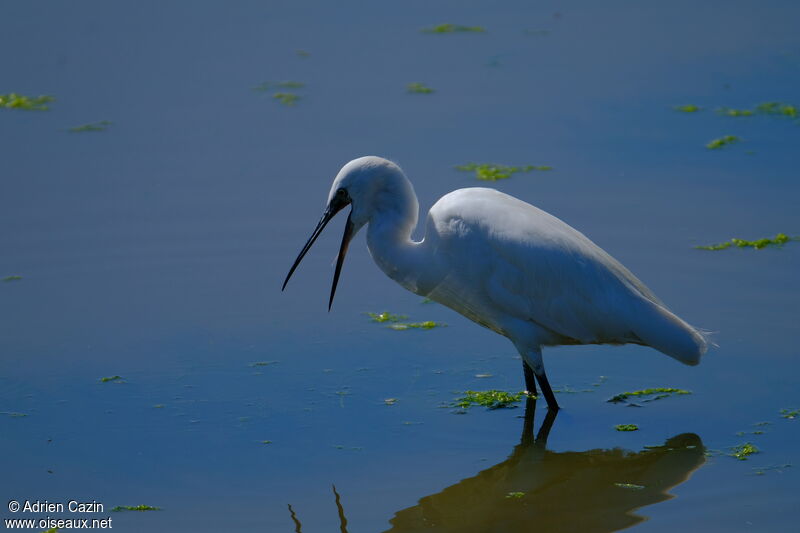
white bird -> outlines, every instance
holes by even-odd
[[[428,212],[425,237],[417,243],[410,238],[418,219],[418,201],[412,185],[398,165],[381,157],[367,156],[348,162],[335,177],[324,214],[284,280],[283,289],[298,265],[329,221],[347,205],[351,205],[335,269],[329,304],[330,309],[350,239],[367,224],[367,243],[372,258],[385,274],[410,291],[445,305],[477,323],[510,339],[522,357],[527,391],[536,395],[536,376],[551,411],[559,408],[546,376],[542,355],[542,346],[586,344],[639,344],[651,347],[687,365],[696,365],[707,348],[706,335],[670,312],[660,300],[624,266],[574,228],[554,216],[512,196],[487,188],[461,188],[442,197]]]

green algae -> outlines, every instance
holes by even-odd
[[[462,33],[482,33],[486,32],[486,29],[480,26],[467,26],[448,23],[444,23],[428,28],[422,28],[421,33],[439,34]]]
[[[513,174],[520,173],[525,173],[533,171],[547,171],[552,170],[552,166],[540,165],[512,166],[499,164],[487,163],[467,163],[469,164],[455,166],[456,170],[469,172],[474,171],[477,179],[485,181],[495,181],[510,178]]]
[[[113,375],[115,376],[104,377],[100,378],[100,382],[104,383],[111,382],[120,383],[124,383],[124,380],[121,376],[117,375]]]
[[[296,102],[300,99],[300,96],[294,93],[288,92],[279,92],[272,95],[274,99],[278,100],[282,105],[289,106],[294,106]]]
[[[639,428],[636,424],[619,424],[614,426],[617,431],[624,432],[636,431],[640,429]]]
[[[396,404],[397,400],[398,402],[397,398],[388,398],[383,400],[385,405],[391,406]]]
[[[22,280],[22,276],[16,275],[10,275],[3,278],[2,279],[3,282],[7,282],[18,281]]]
[[[47,95],[42,95],[34,97],[22,95],[15,93],[0,94],[0,108],[42,111],[49,109],[48,103],[55,101],[54,97]]]
[[[112,512],[133,511],[156,511],[163,510],[159,507],[157,507],[146,505],[139,505],[135,506],[117,506],[111,509]]]
[[[252,362],[248,365],[251,367],[261,367],[270,366],[279,363],[279,361],[254,361],[256,362]]]
[[[311,56],[310,52],[307,51],[303,49],[297,49],[295,52],[297,56],[298,56],[305,59]]]
[[[375,313],[367,312],[366,314],[370,317],[372,321],[380,323],[393,322],[398,322],[407,318],[409,318],[405,315],[394,314],[387,312]]]
[[[730,135],[725,135],[725,136],[715,139],[706,144],[706,148],[710,150],[715,150],[720,149],[724,147],[742,141],[738,136]]]
[[[798,109],[795,105],[779,102],[767,102],[756,105],[756,109],[759,113],[771,115],[779,115],[794,118],[798,118]]]
[[[263,440],[259,442],[265,445],[272,444],[272,441],[270,440]]]
[[[746,459],[751,455],[759,453],[759,449],[754,445],[750,443],[743,443],[745,444],[738,445],[731,448],[731,451],[728,455],[742,461]]]
[[[510,499],[519,499],[525,496],[526,493],[521,491],[514,491],[512,492],[508,492],[505,496],[505,498]]]
[[[435,90],[421,83],[415,82],[407,84],[406,89],[407,87],[407,92],[415,94],[432,94]]]
[[[752,469],[754,475],[764,476],[768,472],[773,471],[779,473],[783,473],[786,469],[791,467],[793,465],[790,463],[783,463],[785,464],[767,466],[763,467],[755,467]]]
[[[665,398],[674,395],[686,395],[691,394],[691,392],[683,389],[663,387],[659,387],[657,388],[651,388],[628,392],[624,392],[616,395],[609,399],[608,402],[613,403],[619,403],[624,402],[633,397],[639,399],[643,402],[649,402]]]
[[[686,113],[694,113],[700,111],[702,108],[698,106],[694,105],[678,105],[673,107],[676,111],[678,111]]]
[[[695,246],[696,249],[715,251],[722,250],[735,246],[739,248],[747,248],[762,249],[771,246],[777,246],[779,247],[792,240],[799,240],[783,233],[779,233],[773,238],[764,238],[756,240],[749,240],[733,238],[729,241],[710,245],[699,246]]]
[[[800,409],[790,409],[784,408],[780,410],[780,415],[782,418],[791,419],[796,419],[799,415],[800,417]]]
[[[727,116],[734,117],[739,117],[754,116],[754,111],[747,109],[740,109],[724,108],[725,107],[717,109],[717,113]]]
[[[623,483],[618,482],[614,483],[614,486],[630,490],[642,490],[647,487],[644,487],[646,486],[630,483]]]
[[[29,416],[29,415],[25,413],[15,412],[10,412],[2,411],[4,412],[0,412],[0,414],[8,416],[12,418],[23,418]]]
[[[94,132],[105,131],[112,123],[111,121],[104,120],[96,122],[85,124],[78,126],[73,127],[68,129],[68,131],[73,133],[90,132]]]
[[[460,407],[464,409],[477,405],[486,407],[491,410],[511,407],[527,396],[526,392],[511,393],[494,389],[485,391],[465,391],[465,396],[455,399],[454,406]]]
[[[423,321],[425,322],[405,323],[397,323],[389,325],[388,327],[394,330],[401,331],[410,329],[414,329],[429,330],[438,327],[445,327],[447,324],[440,323],[433,321]]]

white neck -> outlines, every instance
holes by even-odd
[[[427,251],[424,241],[416,242],[410,238],[416,222],[418,206],[416,196],[412,198],[399,198],[397,202],[405,205],[396,205],[400,209],[375,210],[369,220],[367,232],[367,243],[372,258],[385,274],[408,290],[417,294],[427,294],[423,282],[420,278],[425,270]]]

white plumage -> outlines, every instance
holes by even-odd
[[[559,219],[527,203],[490,188],[459,189],[442,197],[428,212],[424,239],[415,243],[410,237],[417,222],[418,203],[412,186],[399,167],[386,159],[370,156],[346,163],[333,182],[325,214],[288,274],[283,287],[328,221],[347,204],[352,205],[337,263],[331,295],[331,304],[349,240],[360,228],[367,224],[367,242],[374,261],[386,274],[407,289],[452,308],[468,318],[512,340],[526,365],[526,384],[530,392],[536,391],[532,369],[552,410],[558,408],[545,374],[541,353],[541,347],[568,344],[617,344],[634,343],[650,346],[686,364],[696,365],[707,348],[706,336],[669,311],[653,293],[626,268],[582,234]]]

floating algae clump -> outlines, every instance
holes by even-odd
[[[776,102],[768,102],[757,105],[756,109],[759,113],[774,115],[781,115],[796,118],[798,117],[798,108],[791,104]]]
[[[644,486],[631,483],[622,483],[616,482],[618,483],[614,483],[615,486],[626,489],[633,490],[641,490],[647,487]]]
[[[658,387],[660,388],[651,388],[630,392],[624,392],[616,395],[609,399],[608,402],[615,403],[625,402],[627,400],[632,397],[639,398],[644,402],[649,402],[668,397],[672,395],[686,395],[691,394],[691,391],[675,388]]]
[[[688,113],[694,113],[699,111],[703,109],[698,106],[694,105],[681,105],[677,106],[674,106],[674,109],[681,112]]]
[[[727,116],[734,117],[753,116],[754,114],[753,110],[743,109],[720,108],[716,111],[720,114]]]
[[[123,383],[124,381],[122,377],[118,375],[113,376],[105,377],[100,378],[100,382],[105,383],[110,382]]]
[[[617,424],[619,425],[615,425],[615,430],[623,432],[636,431],[640,428],[635,424]]]
[[[139,505],[135,506],[116,506],[110,510],[114,512],[129,511],[156,511],[161,510],[161,508],[147,505]]]
[[[505,498],[510,499],[519,499],[525,496],[526,493],[521,491],[513,491],[515,492],[510,492],[506,494]]]
[[[3,278],[2,279],[3,282],[9,282],[22,280],[22,276],[16,275],[11,275]]]
[[[434,92],[434,89],[428,87],[421,83],[416,82],[410,83],[406,85],[408,93],[423,94],[430,94]]]
[[[47,104],[55,100],[54,96],[42,95],[35,97],[26,96],[15,93],[0,94],[0,108],[31,110],[36,110],[40,111],[49,109]]]
[[[464,396],[455,400],[455,405],[465,409],[475,405],[485,406],[489,409],[493,409],[506,408],[522,400],[526,395],[525,391],[514,394],[508,392],[496,390],[488,390],[486,391],[466,391]]]
[[[112,123],[111,121],[103,120],[98,122],[86,124],[70,128],[67,130],[74,133],[87,132],[92,132],[105,131]]]
[[[396,323],[389,326],[392,329],[396,330],[419,329],[427,330],[432,329],[436,327],[444,327],[445,324],[432,321],[424,321],[426,322],[408,323]]]
[[[714,251],[726,249],[735,246],[741,248],[747,248],[762,249],[768,246],[780,246],[792,240],[797,240],[783,233],[779,233],[773,238],[764,238],[756,240],[748,240],[733,238],[729,241],[721,243],[703,246],[695,246],[696,249],[709,250]]]
[[[739,445],[733,447],[731,452],[729,455],[739,460],[746,460],[751,454],[759,453],[759,449],[754,445],[750,443],[747,443]]]
[[[705,147],[711,150],[719,149],[731,144],[738,142],[741,140],[739,137],[732,135],[727,135],[722,137],[715,139],[709,142]]]
[[[387,312],[378,313],[374,313],[368,312],[367,315],[375,322],[383,323],[388,322],[398,322],[404,319],[408,316],[394,314]]]
[[[800,409],[790,409],[784,408],[780,410],[780,413],[781,417],[792,420],[800,416]]]
[[[288,106],[293,106],[300,97],[296,93],[282,92],[278,92],[273,95],[273,98],[277,99],[281,104]]]
[[[481,33],[486,32],[485,28],[478,26],[465,26],[448,23],[444,23],[428,28],[421,29],[421,32],[426,33],[440,34],[459,33],[464,33],[468,32],[477,33]]]
[[[474,171],[477,179],[487,181],[494,181],[511,177],[513,174],[521,172],[528,172],[536,170],[541,171],[553,170],[551,166],[539,166],[535,165],[519,166],[510,166],[498,164],[486,163],[481,164],[475,163],[468,163],[468,164],[456,166],[456,169],[462,171]]]

